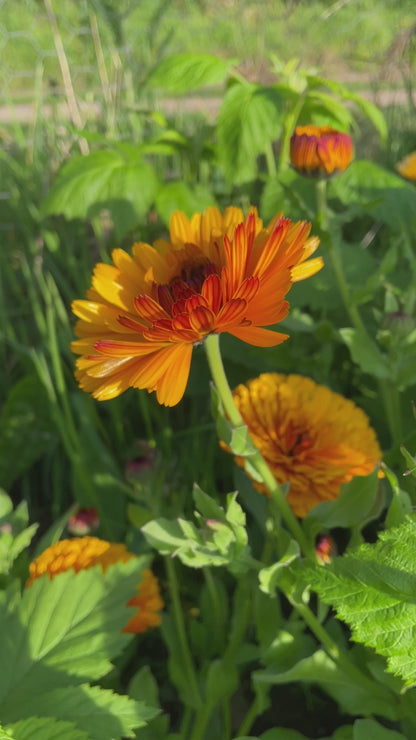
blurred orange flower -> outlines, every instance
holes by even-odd
[[[339,494],[341,484],[349,481],[355,476],[364,476],[371,473],[381,458],[381,451],[374,431],[369,425],[369,420],[365,413],[351,401],[306,377],[271,373],[265,373],[243,385],[238,386],[234,393],[234,399],[255,443],[268,464],[279,484],[290,482],[288,501],[296,515],[302,518],[316,505],[324,501],[336,499]],[[263,485],[254,483],[260,492],[267,493]],[[244,458],[237,458],[237,462],[244,467]]]
[[[100,565],[104,573],[112,565],[120,561],[125,562],[137,556],[127,551],[125,544],[113,544],[95,537],[86,536],[62,540],[49,547],[30,564],[29,569],[30,575],[25,586],[30,586],[35,580],[46,574],[51,578],[72,568],[76,572]],[[158,580],[148,568],[142,572],[142,579],[138,587],[139,594],[128,601],[127,606],[134,606],[140,609],[127,623],[122,632],[142,633],[152,626],[158,626],[161,622],[161,618],[158,612],[163,609],[164,603],[160,595]]]
[[[170,224],[170,241],[159,240],[153,246],[143,243],[134,244],[131,256],[121,249],[113,250],[113,265],[97,264],[86,300],[76,300],[72,307],[79,320],[74,330],[79,338],[71,344],[73,351],[81,356],[77,361],[76,375],[81,388],[103,401],[115,397],[130,387],[156,391],[158,402],[171,407],[181,400],[187,384],[193,347],[211,333],[227,332],[248,343],[257,346],[274,346],[284,341],[288,335],[262,328],[279,323],[288,314],[288,304],[285,298],[293,283],[315,274],[324,265],[321,258],[309,259],[319,244],[318,238],[309,238],[310,226],[307,222],[293,223],[278,213],[266,228],[253,208],[245,218],[239,208],[228,207],[223,214],[214,206],[188,219],[183,212],[174,212]]]
[[[352,141],[349,135],[335,130],[328,126],[307,125],[296,127],[295,131],[291,138],[290,145],[290,157],[292,166],[302,175],[327,177],[338,172],[342,172],[350,165],[353,155],[353,148]]]
[[[406,156],[400,161],[396,164],[396,168],[399,173],[405,178],[409,180],[416,181],[416,152],[412,152]]]

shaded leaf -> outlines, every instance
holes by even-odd
[[[363,371],[372,375],[377,378],[383,379],[390,378],[391,372],[388,362],[375,343],[371,340],[367,334],[357,329],[351,328],[341,328],[339,332],[342,338],[349,349],[353,360]]]
[[[103,574],[99,566],[77,573],[71,570],[58,575],[52,580],[45,576],[38,579],[29,587],[25,589],[19,602],[10,599],[0,607],[0,633],[7,638],[0,641],[0,664],[9,666],[10,670],[0,673],[0,716],[10,721],[21,718],[21,704],[27,705],[28,699],[58,688],[100,678],[112,668],[110,660],[119,653],[131,637],[120,632],[130,616],[126,603],[135,593],[143,566],[143,560],[135,558],[125,563],[116,563]],[[54,716],[51,703],[51,711],[45,713]],[[38,713],[35,704],[32,713]]]
[[[48,399],[43,386],[36,376],[29,375],[17,382],[12,388],[3,407],[0,422],[0,485],[7,489],[16,479],[22,475],[48,450],[55,445],[56,439],[55,427],[50,417]]]

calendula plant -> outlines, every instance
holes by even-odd
[[[10,497],[4,495],[0,523],[2,576],[0,662],[8,668],[0,681],[0,720],[7,739],[111,740],[128,736],[144,740],[308,740],[399,740],[416,734],[414,628],[415,530],[415,430],[411,404],[416,364],[414,222],[416,192],[412,183],[354,154],[353,133],[362,114],[384,140],[387,134],[382,113],[344,86],[272,59],[276,79],[268,85],[247,81],[233,64],[208,55],[181,54],[160,61],[147,78],[148,89],[185,92],[198,86],[227,82],[216,123],[206,127],[201,144],[166,118],[153,116],[151,127],[130,142],[101,142],[86,156],[74,155],[63,165],[36,216],[44,250],[31,238],[27,252],[15,255],[20,277],[8,266],[12,297],[19,296],[20,279],[35,331],[19,338],[14,322],[4,323],[7,340],[21,359],[26,375],[15,380],[0,419],[0,450],[14,465],[0,463],[0,483],[9,488],[44,456],[54,477],[53,522],[41,522],[40,540],[28,551],[35,530],[22,503],[13,512]],[[74,498],[89,515],[74,522]],[[74,384],[68,346],[77,355]],[[72,526],[93,526],[97,531],[77,532]],[[88,220],[88,241],[78,219]],[[65,309],[72,299],[73,327]]]

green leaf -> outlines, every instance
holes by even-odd
[[[353,162],[344,173],[329,182],[328,194],[329,198],[337,198],[349,207],[356,206],[360,212],[370,213],[376,219],[387,224],[395,232],[406,231],[410,238],[412,238],[416,217],[416,189],[402,178],[369,161],[363,160]]]
[[[346,622],[352,630],[353,639],[370,647],[387,659],[388,671],[400,676],[408,686],[416,682],[416,604],[415,600],[416,586],[416,519],[409,517],[402,525],[381,534],[378,542],[374,545],[363,545],[354,552],[335,559],[323,568],[307,569],[307,578],[311,588],[317,591],[323,601],[335,609],[340,619]]]
[[[377,470],[367,476],[358,476],[349,482],[342,484],[340,494],[336,500],[324,502],[314,507],[308,514],[304,521],[308,531],[314,536],[322,529],[329,529],[337,527],[342,527],[346,528],[358,526],[363,527],[368,523],[368,518],[374,512],[379,485],[378,473]]]
[[[270,684],[275,685],[301,681],[316,683],[334,699],[341,706],[343,710],[353,715],[374,713],[394,720],[400,718],[400,706],[395,697],[387,691],[373,692],[343,671],[323,650],[318,650],[312,655],[299,661],[291,668],[283,671],[270,668],[253,673],[254,684]]]
[[[218,116],[218,157],[227,179],[235,185],[255,179],[258,173],[257,160],[258,155],[265,152],[270,146],[271,142],[279,138],[282,128],[284,106],[282,99],[276,89],[249,83],[242,84],[236,83],[229,87],[224,97]]]
[[[195,513],[200,525],[198,529],[192,522],[179,518],[175,522],[160,518],[150,522],[143,527],[142,531],[150,545],[164,555],[175,555],[185,566],[198,568],[209,566],[227,566],[232,573],[239,574],[248,570],[252,564],[245,525],[245,514],[235,500],[237,494],[228,494],[227,499],[227,507],[226,512],[197,487],[194,491],[195,502],[201,507],[202,514]]]
[[[370,374],[379,379],[385,379],[390,377],[391,373],[389,365],[386,359],[377,346],[365,333],[353,328],[341,328],[339,332],[343,340],[349,349],[353,360],[363,371]]]
[[[322,91],[309,92],[299,116],[299,123],[312,123],[316,125],[329,125],[334,127],[335,129],[348,131],[351,127],[353,122],[353,118],[348,108],[337,100],[331,95]]]
[[[284,570],[292,563],[300,557],[300,549],[298,543],[294,540],[290,540],[285,553],[278,561],[272,565],[262,569],[259,574],[259,578],[260,588],[263,593],[273,596],[281,579],[285,575]]]
[[[68,219],[89,219],[98,216],[103,209],[108,210],[112,219],[116,236],[120,239],[142,221],[153,202],[157,191],[158,183],[153,168],[142,160],[140,153],[132,147],[95,151],[85,156],[75,156],[62,166],[42,206],[42,215],[62,214]]]
[[[143,559],[134,558],[126,563],[115,563],[103,574],[99,566],[77,573],[71,570],[58,575],[52,580],[45,576],[38,579],[24,591],[20,601],[16,604],[15,599],[0,605],[0,634],[7,635],[7,640],[0,640],[0,664],[10,666],[9,670],[0,673],[0,716],[11,722],[21,716],[21,704],[27,705],[28,699],[58,688],[100,678],[112,668],[110,660],[119,653],[131,637],[120,632],[131,614],[125,603],[135,594],[143,568]],[[54,715],[52,703],[49,714]]]
[[[354,723],[353,736],[353,740],[406,740],[406,737],[401,733],[394,730],[388,729],[372,719],[359,719]]]
[[[217,56],[207,54],[185,53],[178,53],[163,58],[152,71],[147,81],[149,85],[155,88],[161,88],[168,92],[177,93],[185,93],[209,85],[218,85],[223,83],[228,75],[231,67],[235,64],[235,60],[224,60]]]
[[[133,729],[145,726],[159,711],[146,706],[141,702],[137,702],[108,690],[104,690],[96,686],[89,686],[84,684],[79,686],[68,686],[64,688],[54,689],[48,692],[37,696],[27,695],[19,710],[16,707],[16,713],[32,717],[35,713],[41,716],[53,716],[60,720],[67,722],[74,722],[77,728],[86,733],[91,740],[117,740],[127,737],[134,737]]]
[[[12,731],[14,740],[90,740],[89,735],[85,732],[76,728],[76,726],[73,722],[59,721],[51,717],[43,717],[33,716],[27,719],[18,721],[8,727]]]
[[[44,387],[36,376],[29,375],[19,381],[14,385],[9,393],[3,408],[0,420],[0,485],[7,489],[16,479],[24,474],[46,451],[52,449],[56,442],[55,428],[49,413],[50,405]]]
[[[389,482],[393,492],[393,497],[386,516],[385,523],[385,528],[391,528],[400,525],[405,519],[412,512],[413,508],[412,501],[408,493],[400,488],[397,477],[384,463],[382,467],[385,476]]]
[[[218,703],[223,699],[227,699],[234,694],[238,687],[239,683],[239,674],[235,665],[229,663],[224,660],[215,660],[210,663],[207,676],[205,690],[206,688],[206,700],[209,704],[214,705]]]
[[[203,212],[207,207],[216,205],[215,198],[211,191],[207,188],[199,184],[190,185],[183,181],[178,182],[166,183],[158,190],[155,201],[156,208],[165,223],[169,226],[170,217],[173,211],[182,210],[189,218],[196,212]]]

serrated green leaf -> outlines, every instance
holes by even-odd
[[[53,716],[62,721],[75,723],[76,727],[86,733],[91,740],[118,740],[125,737],[134,737],[133,729],[145,726],[147,722],[157,715],[158,710],[146,706],[141,702],[137,702],[126,696],[119,695],[109,690],[104,690],[97,686],[91,686],[85,684],[78,686],[68,686],[64,688],[54,689],[46,693],[42,693],[35,697],[27,695],[24,702],[16,710],[20,717],[28,716],[32,717],[35,713],[41,716]]]
[[[110,660],[118,654],[131,637],[120,632],[130,616],[126,603],[135,593],[143,566],[143,560],[135,558],[125,563],[116,563],[103,574],[99,566],[77,573],[70,571],[57,575],[52,581],[47,576],[38,579],[24,591],[20,602],[10,600],[9,604],[0,605],[0,633],[8,638],[0,641],[0,664],[9,666],[11,670],[0,672],[0,715],[10,721],[18,718],[21,705],[41,693],[57,688],[98,679],[112,668]]]
[[[259,154],[264,153],[271,143],[279,138],[282,127],[284,107],[282,99],[277,90],[250,83],[241,84],[235,83],[229,87],[224,97],[218,116],[218,155],[220,163],[223,167],[226,178],[235,185],[255,179],[258,170],[256,161]]]
[[[217,85],[224,82],[231,67],[235,64],[235,60],[225,60],[220,57],[207,54],[185,53],[178,53],[163,58],[152,71],[147,81],[149,85],[155,88],[160,88],[173,93],[185,93],[207,85]]]
[[[51,717],[45,717],[33,716],[27,719],[21,720],[9,726],[9,729],[12,731],[14,740],[90,740],[89,736],[86,732],[79,730],[73,722],[59,721]]]
[[[110,150],[95,151],[85,156],[76,156],[62,166],[42,206],[42,215],[62,214],[69,219],[79,218],[83,219],[97,217],[103,209],[109,210],[117,237],[121,238],[138,224],[144,218],[156,195],[158,184],[153,168],[142,160],[139,153],[132,148],[125,150],[118,147]]]
[[[349,349],[353,360],[363,371],[368,373],[379,379],[385,379],[390,377],[391,373],[389,365],[386,359],[377,346],[365,333],[353,328],[341,328],[339,332],[343,340]]]
[[[182,180],[181,182],[166,183],[159,189],[155,198],[155,205],[158,212],[165,223],[169,226],[170,217],[173,211],[182,210],[189,218],[196,212],[203,212],[207,207],[216,205],[215,197],[209,189],[199,184],[193,184],[192,187]]]
[[[400,676],[408,686],[416,681],[416,600],[416,519],[410,517],[400,526],[382,533],[376,545],[363,545],[354,552],[335,559],[325,567],[307,570],[307,579],[312,589],[318,592],[324,603],[329,604],[335,609],[339,617],[349,625],[355,640],[372,648],[387,659],[388,671]]]
[[[55,445],[56,441],[55,426],[51,419],[49,411],[50,407],[44,387],[36,376],[26,376],[15,384],[9,393],[3,408],[0,420],[0,485],[7,489],[15,480],[26,472],[36,460]]]

